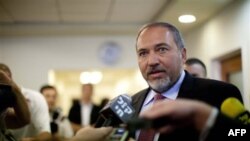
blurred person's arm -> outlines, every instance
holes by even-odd
[[[51,139],[51,134],[48,132],[42,132],[35,137],[37,140],[38,141],[50,141]]]
[[[32,137],[22,138],[21,141],[51,141],[51,134],[48,132],[42,132],[37,135],[38,136]]]
[[[14,96],[13,108],[9,108],[7,109],[5,121],[7,128],[14,129],[19,128],[24,126],[30,122],[30,114],[28,106],[26,101],[23,95],[17,85],[2,71],[0,71],[0,83],[3,84],[10,85],[12,89]]]
[[[76,134],[71,140],[72,141],[105,141],[108,137],[112,131],[112,128],[110,127],[92,128],[94,127],[87,127],[80,129]]]
[[[142,112],[141,116],[147,119],[151,119],[151,120],[160,118],[166,120],[168,124],[162,125],[159,129],[155,129],[161,133],[168,133],[172,132],[177,128],[193,127],[200,135],[200,140],[207,140],[211,141],[216,140],[226,140],[230,139],[228,134],[231,129],[246,129],[247,133],[250,129],[250,125],[245,125],[236,120],[230,118],[226,116],[221,113],[215,108],[205,103],[193,100],[178,99],[174,101],[170,100],[156,102],[153,106],[146,110]],[[242,138],[238,138],[242,141],[246,141],[246,137],[249,137],[249,132]]]
[[[152,107],[142,112],[141,116],[145,118],[152,119],[156,119],[160,117],[165,117],[168,122],[169,123],[157,130],[162,133],[169,133],[173,131],[177,128],[181,128],[190,126],[195,128],[200,134],[206,126],[207,122],[210,117],[213,110],[215,110],[214,108],[207,104],[198,101],[190,100],[179,99],[174,101],[170,100],[156,102]],[[217,115],[218,114],[214,114],[213,119],[214,121]]]
[[[82,128],[82,126],[78,124],[71,122],[70,122],[74,133],[75,133]]]

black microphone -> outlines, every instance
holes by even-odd
[[[51,133],[54,134],[58,132],[58,125],[55,121],[51,121],[53,122],[50,122]]]
[[[52,114],[52,121],[50,123],[51,133],[53,134],[57,133],[59,129],[58,126],[58,121],[62,119],[62,117],[60,117],[60,111],[62,110],[58,109],[55,109]]]
[[[112,100],[107,104],[104,107],[99,113],[99,116],[95,124],[95,127],[110,126],[117,127],[121,124],[123,123],[127,123],[131,118],[133,115],[135,110],[134,109],[131,105],[131,99],[128,95],[124,94],[117,97]]]

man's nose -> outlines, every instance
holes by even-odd
[[[148,65],[153,66],[154,66],[159,64],[159,60],[158,56],[154,53],[150,53],[148,59]]]

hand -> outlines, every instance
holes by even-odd
[[[4,71],[0,70],[0,84],[11,85],[11,78],[8,77],[8,76]]]
[[[21,92],[21,91],[17,85],[15,83],[4,71],[0,70],[0,84],[3,85],[7,85],[11,87],[11,92],[7,93],[9,97],[9,100],[5,99],[8,104],[7,107],[11,107],[15,109],[11,109],[9,108],[7,113],[6,114],[6,118],[4,119],[6,124],[7,128],[11,129],[15,129],[20,128],[26,125],[30,122],[30,113],[26,100]],[[24,139],[24,141],[30,141],[30,139]]]
[[[92,128],[94,127],[85,127],[81,129],[80,129],[72,139],[72,141],[104,141],[108,137],[112,130],[112,128],[110,127]]]
[[[212,110],[212,107],[204,103],[193,100],[189,100],[180,99],[173,101],[171,100],[157,101],[153,106],[146,110],[142,112],[141,116],[145,118],[152,119],[163,117],[167,117],[166,118],[169,122],[170,123],[166,125],[159,129],[158,130],[159,132],[164,133],[169,133],[173,131],[177,128],[181,128],[189,126],[193,127],[198,130],[197,131],[201,132]]]
[[[35,139],[34,138],[30,138],[26,137],[28,138],[23,138],[19,141],[35,141]]]
[[[12,87],[13,92],[21,93],[19,88],[18,87],[14,82],[4,71],[0,70],[0,84],[8,85]]]

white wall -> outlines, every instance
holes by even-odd
[[[0,62],[2,59],[2,52],[3,52],[1,48],[0,49]],[[0,42],[0,46],[3,46],[1,44]]]
[[[63,69],[76,70],[98,68],[104,68],[111,67],[104,64],[99,60],[98,55],[98,50],[101,45],[106,41],[114,41],[122,46],[122,56],[120,62],[111,68],[137,68],[136,56],[135,51],[135,36],[99,36],[95,37],[89,36],[71,36],[67,37],[63,36],[58,36],[56,37],[31,37],[1,38],[0,41],[1,44],[0,49],[0,62],[6,63],[11,69],[13,73],[14,78],[17,83],[26,87],[38,90],[41,85],[48,82],[48,71],[51,69]]]
[[[244,85],[243,95],[245,102],[246,106],[250,109],[249,99],[250,97],[250,56],[249,58],[250,50],[250,0],[240,0],[235,2],[228,7],[223,11],[205,24],[194,30],[185,36],[186,45],[188,50],[188,57],[198,57],[204,61],[208,68],[208,74],[210,78],[219,79],[216,70],[212,65],[213,60],[221,56],[225,55],[238,49],[241,49],[242,53],[243,71],[243,87]]]
[[[0,39],[0,63],[3,59],[2,60],[3,55],[3,51],[2,47],[3,45]]]

